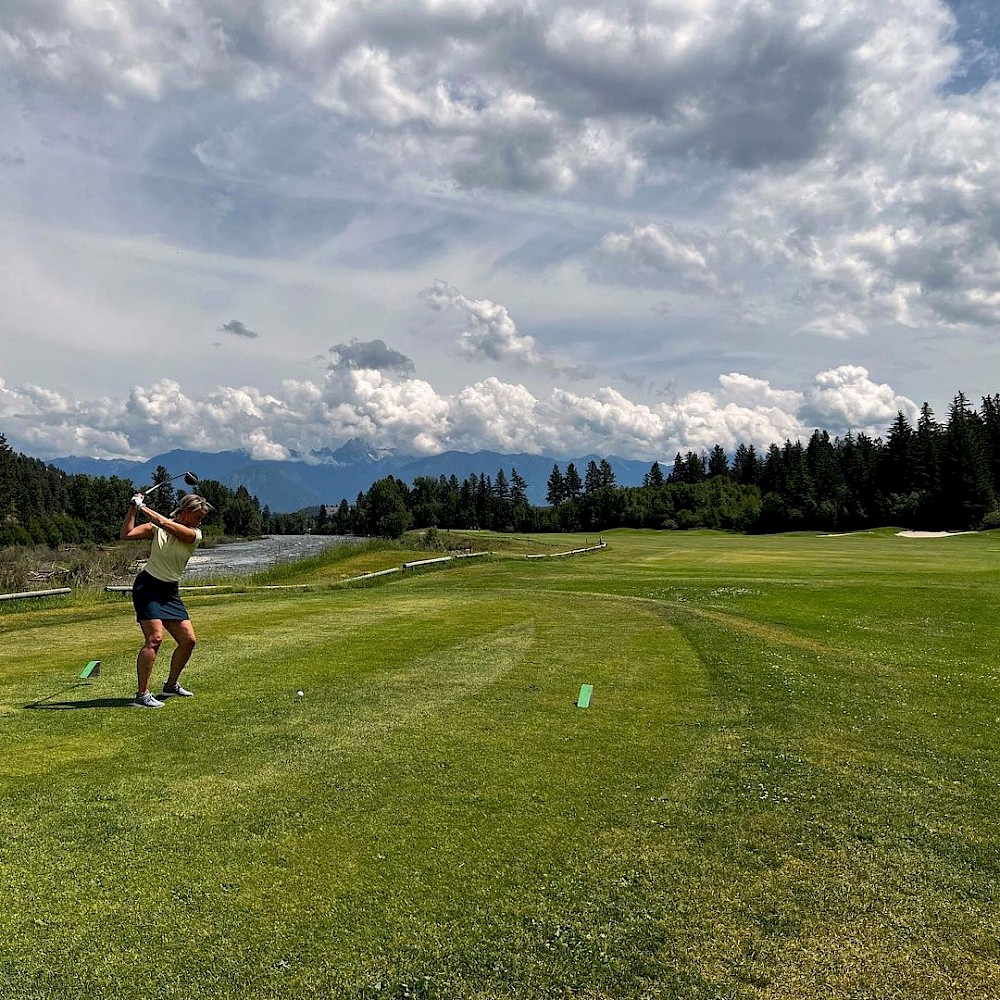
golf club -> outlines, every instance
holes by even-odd
[[[176,476],[165,482],[157,484],[144,491],[144,495],[148,495],[168,482],[172,483],[176,480],[183,477],[185,484],[189,486],[194,486],[198,484],[199,478],[193,472],[187,471],[180,475]]]

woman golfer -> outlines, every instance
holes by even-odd
[[[190,697],[193,693],[180,685],[179,678],[195,647],[196,637],[186,608],[179,594],[179,581],[191,556],[203,538],[199,524],[213,508],[204,498],[195,494],[186,494],[169,518],[146,506],[144,494],[138,493],[133,497],[120,533],[121,539],[152,539],[151,552],[145,568],[135,578],[132,594],[136,617],[145,638],[137,658],[138,687],[133,707],[160,708],[165,704],[148,690],[155,660],[166,629],[178,644],[171,657],[168,677],[163,686],[163,694]],[[143,511],[150,521],[137,526],[134,519],[138,511]]]

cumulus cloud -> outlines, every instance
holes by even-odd
[[[126,397],[78,402],[36,385],[12,386],[0,380],[0,417],[12,440],[46,457],[82,451],[101,456],[145,457],[176,447],[208,451],[243,447],[255,457],[282,460],[295,454],[308,454],[348,437],[358,437],[378,447],[428,455],[450,449],[561,454],[596,451],[643,459],[668,456],[679,450],[700,450],[719,444],[731,451],[740,441],[760,446],[808,435],[814,425],[839,435],[853,429],[882,435],[899,409],[915,418],[917,407],[886,384],[873,382],[863,366],[844,366],[819,373],[806,391],[773,387],[768,381],[735,372],[721,377],[718,391],[693,390],[669,402],[640,403],[607,386],[587,395],[556,388],[541,396],[494,376],[445,395],[425,381],[371,368],[332,365],[323,381],[287,380],[276,395],[251,386],[221,386],[199,397],[169,378],[132,389]]]
[[[228,333],[235,336],[250,339],[258,338],[259,334],[245,326],[240,320],[232,320],[220,326],[219,331]]]
[[[802,404],[804,397],[802,393],[796,390],[778,389],[773,388],[768,380],[756,378],[743,374],[734,372],[718,376],[724,398],[744,407],[758,407],[775,408],[789,412],[795,412]]]
[[[539,434],[543,424],[539,414],[540,403],[524,386],[507,384],[494,376],[463,389],[453,397],[451,410],[454,429],[454,447],[472,451],[487,447],[508,452],[537,452],[545,450],[546,440],[544,433]]]
[[[919,408],[913,401],[897,393],[886,383],[878,384],[870,379],[868,370],[861,366],[846,365],[816,374],[813,386],[807,391],[807,403],[803,416],[813,416],[818,427],[844,427],[875,435],[884,433],[888,425],[900,410],[913,420],[917,417]]]
[[[724,358],[750,324],[767,325],[771,336],[798,334],[785,353],[825,350],[843,340],[874,371],[878,345],[946,332],[986,340],[1000,321],[1000,94],[994,45],[954,21],[988,4],[947,5],[942,0],[634,1],[625,16],[607,0],[392,0],[388,4],[209,0],[196,4],[8,0],[0,32],[0,67],[11,84],[0,95],[10,127],[0,158],[8,184],[0,208],[44,225],[69,210],[80,229],[105,225],[176,235],[218,253],[204,287],[183,306],[210,327],[196,303],[218,303],[227,266],[239,255],[268,257],[273,288],[289,288],[308,268],[359,267],[355,243],[371,205],[413,196],[469,213],[446,234],[408,233],[405,221],[370,225],[371,247],[406,246],[422,266],[434,253],[466,291],[486,274],[506,288],[504,237],[530,215],[548,238],[572,222],[575,238],[557,266],[538,263],[548,325],[566,329],[604,295],[603,328],[621,338],[655,293],[681,322],[696,314],[722,371],[745,363]],[[73,443],[88,433],[106,453],[141,453],[178,433],[194,440],[199,429],[264,452],[321,443],[328,428],[423,451],[475,441],[554,443],[588,435],[621,451],[692,445],[713,435],[782,435],[820,419],[876,428],[883,412],[909,402],[856,366],[834,369],[801,393],[733,372],[718,387],[646,405],[610,391],[530,393],[491,374],[451,397],[416,379],[412,361],[377,340],[335,345],[326,381],[288,383],[273,396],[244,385],[193,396],[170,381],[137,388],[134,399],[80,404],[25,384],[14,393],[21,432]],[[424,292],[429,305],[461,319],[461,351],[481,364],[569,378],[582,373],[560,363],[533,317],[442,283]],[[8,335],[18,338],[44,305],[68,316],[93,300],[53,273],[36,281],[30,256],[20,254]],[[147,261],[126,271],[134,300],[171,271]],[[96,177],[90,192],[126,192],[107,206],[76,195]],[[234,319],[222,331],[251,340],[255,332]],[[93,330],[114,312],[102,301],[89,318]],[[674,375],[653,365],[637,374],[660,383]],[[352,315],[350,330],[365,331],[364,316]],[[303,344],[302,357],[330,341]]]
[[[458,344],[461,351],[470,357],[482,360],[505,362],[517,367],[538,369],[546,372],[580,378],[592,377],[592,372],[584,366],[562,366],[540,351],[534,338],[520,332],[505,307],[488,299],[470,300],[457,289],[444,282],[438,281],[420,293],[420,297],[432,308],[439,311],[452,310],[460,314],[467,329],[462,331]]]
[[[552,363],[538,351],[534,338],[520,333],[505,307],[486,299],[470,300],[453,287],[443,282],[437,282],[422,292],[421,296],[431,308],[438,310],[452,309],[461,313],[469,328],[462,332],[459,344],[462,351],[472,357],[508,362],[527,367],[550,367]]]

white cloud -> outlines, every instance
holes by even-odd
[[[284,382],[279,396],[254,387],[220,387],[200,397],[189,394],[174,380],[134,387],[125,399],[76,402],[36,386],[10,386],[0,381],[0,414],[12,440],[38,447],[48,458],[85,449],[100,456],[146,457],[174,446],[209,451],[244,447],[256,458],[286,459],[294,452],[304,455],[352,437],[406,453],[428,454],[450,449],[563,454],[593,451],[643,459],[670,457],[677,450],[706,449],[717,443],[731,451],[740,441],[761,446],[809,434],[814,418],[834,435],[858,428],[881,435],[899,408],[915,417],[916,406],[885,384],[875,384],[862,366],[845,366],[819,373],[807,392],[772,387],[769,382],[734,372],[720,378],[721,392],[692,391],[669,403],[643,404],[607,386],[585,395],[557,388],[542,397],[492,376],[447,395],[420,379],[372,368],[331,367],[322,383],[302,380]]]
[[[504,383],[494,376],[464,388],[454,395],[451,402],[452,446],[458,449],[473,451],[485,448],[512,453],[545,451],[550,442],[540,415],[540,402],[523,386]]]
[[[421,452],[462,443],[547,450],[575,440],[584,448],[641,452],[793,435],[816,419],[874,428],[908,398],[868,377],[924,380],[919,390],[950,398],[952,377],[996,378],[1000,357],[992,338],[1000,311],[1000,82],[983,80],[959,93],[949,84],[973,51],[952,33],[960,9],[937,0],[635,0],[627,8],[592,0],[395,0],[374,5],[308,0],[211,0],[189,5],[145,0],[7,0],[0,37],[0,114],[8,125],[0,158],[0,234],[8,260],[0,350],[22,385],[0,390],[0,413],[39,447],[138,454],[175,444],[252,447],[259,454],[280,454],[351,434]],[[459,317],[463,361],[447,390],[405,375],[431,362],[440,342],[411,311],[413,292],[442,272],[454,283],[429,289],[426,301]],[[212,331],[229,315],[248,316],[267,336],[226,339],[194,389],[166,344]],[[335,343],[348,347],[354,371],[303,380],[300,362]],[[82,343],[101,355],[90,403],[69,398]],[[600,370],[607,387],[580,393],[565,388],[581,356]],[[117,348],[138,328],[157,343],[155,383],[147,359]],[[617,394],[626,374],[646,379],[644,399]],[[407,335],[398,367],[374,346]],[[710,385],[712,392],[675,389],[668,405],[649,387]],[[102,256],[97,240],[116,238],[124,252]],[[253,386],[295,375],[273,396]],[[975,59],[992,66],[984,35]],[[39,387],[41,369],[59,390]]]
[[[238,6],[216,0],[193,6],[112,0],[97,6],[65,0],[44,6],[16,0],[5,30],[7,58],[22,73],[38,81],[129,99],[153,101],[204,86],[228,87],[238,95],[267,95],[283,85],[303,91],[319,106],[392,135],[402,129],[431,163],[443,147],[450,147],[449,173],[463,185],[565,191],[594,183],[628,193],[651,165],[682,150],[743,167],[800,160],[820,144],[855,86],[852,62],[863,58],[862,44],[880,23],[881,7],[860,2],[848,8],[807,0],[786,8],[743,0],[710,0],[697,4],[635,0],[626,19],[614,7],[570,2],[444,3],[402,0],[382,6],[258,0]]]
[[[796,390],[774,389],[769,381],[734,372],[718,376],[724,397],[732,402],[745,407],[774,407],[793,412],[800,406],[804,398],[802,393]]]
[[[845,365],[818,374],[807,394],[806,416],[814,416],[818,427],[838,427],[862,431],[874,435],[883,435],[898,411],[902,411],[911,419],[915,419],[919,409],[913,401],[897,393],[886,383],[877,384],[869,378],[869,372],[863,366]]]
[[[836,339],[846,339],[867,334],[868,330],[865,322],[855,316],[840,312],[830,315],[819,316],[802,326],[798,332]]]
[[[470,357],[511,363],[516,366],[554,370],[556,365],[539,351],[533,337],[520,333],[505,307],[487,299],[470,300],[457,289],[440,281],[421,292],[421,297],[434,310],[454,310],[460,313],[468,327],[460,335],[459,348]]]
[[[601,241],[600,250],[594,269],[595,276],[621,280],[627,283],[651,280],[657,286],[673,280],[680,286],[695,291],[716,291],[719,285],[709,259],[715,254],[709,246],[698,247],[693,236],[682,237],[673,226],[650,224],[635,227],[629,232],[607,233]]]

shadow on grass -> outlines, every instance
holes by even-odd
[[[86,682],[69,685],[33,702],[25,705],[25,709],[32,710],[39,709],[43,710],[48,709],[58,710],[81,709],[118,708],[128,706],[133,701],[133,697],[119,698],[101,698],[85,700],[65,700],[57,701],[51,700],[82,687],[90,686]]]
[[[62,710],[85,709],[120,708],[128,707],[133,701],[132,697],[124,698],[105,698],[71,701],[52,701],[44,700],[25,705],[24,709],[35,710]]]

